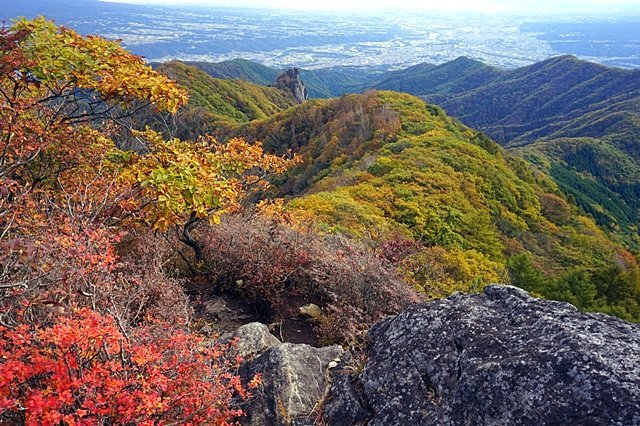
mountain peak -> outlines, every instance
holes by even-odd
[[[441,65],[453,64],[460,65],[478,65],[487,66],[486,64],[479,60],[466,56],[461,56],[451,61],[447,62]]]

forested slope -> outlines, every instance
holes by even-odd
[[[622,236],[630,247],[638,248],[638,229],[640,198],[640,182],[638,175],[640,158],[640,71],[611,68],[577,59],[571,56],[562,56],[510,71],[500,71],[476,61],[462,58],[436,67],[424,64],[402,71],[388,74],[373,87],[399,89],[439,104],[451,115],[458,118],[466,124],[483,131],[503,145],[509,147],[529,147],[524,150],[529,159],[537,163],[553,176],[561,188],[602,225]]]
[[[414,284],[436,294],[457,289],[470,290],[492,281],[504,280],[509,272],[522,285],[551,296],[567,299],[583,285],[593,289],[595,294],[581,305],[599,309],[619,309],[632,316],[637,315],[637,289],[632,291],[628,309],[616,307],[618,302],[606,300],[604,275],[624,276],[633,283],[637,265],[632,255],[611,239],[564,197],[561,190],[550,177],[538,172],[523,160],[505,151],[484,135],[453,120],[440,109],[411,96],[390,92],[371,92],[365,95],[349,95],[329,101],[311,101],[267,119],[251,122],[232,132],[251,140],[262,140],[267,151],[279,154],[294,150],[304,161],[279,182],[279,194],[291,197],[290,207],[309,213],[323,223],[327,231],[345,233],[375,244],[404,241],[421,247],[404,259],[403,268]],[[573,288],[564,281],[567,270],[580,271],[582,282]],[[519,274],[524,269],[536,277],[529,283]]]
[[[311,98],[328,98],[356,91],[370,83],[382,73],[382,69],[378,67],[354,66],[336,66],[336,67],[316,69],[300,69],[300,75],[307,88]],[[277,78],[284,70],[265,66],[254,62],[242,59],[234,59],[229,61],[215,62],[185,62],[189,65],[195,66],[215,78],[228,79],[241,79],[252,83],[269,86],[274,84]]]
[[[267,117],[294,105],[295,101],[289,94],[276,88],[263,86],[238,79],[216,79],[196,67],[187,65],[177,61],[172,61],[158,66],[157,71],[175,80],[182,85],[188,88],[190,106],[203,108],[212,115],[214,120],[238,123]]]

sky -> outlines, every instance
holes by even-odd
[[[243,6],[288,9],[331,10],[373,10],[388,9],[392,10],[403,9],[497,12],[570,12],[574,13],[591,12],[603,12],[615,10],[621,10],[640,13],[640,0],[391,0],[247,0],[102,0],[141,4],[175,4],[182,5],[191,4],[217,6]]]

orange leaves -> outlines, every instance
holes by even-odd
[[[261,148],[236,139],[225,146],[207,137],[195,143],[176,140],[166,141],[150,131],[136,135],[148,142],[148,156],[119,150],[109,135],[116,134],[108,114],[142,99],[173,112],[187,100],[184,91],[165,77],[158,74],[116,44],[97,37],[85,37],[41,19],[18,22],[9,32],[0,30],[0,328],[0,412],[11,411],[10,417],[32,424],[195,424],[202,423],[227,424],[238,412],[228,407],[233,396],[247,396],[238,379],[230,373],[239,363],[225,348],[206,349],[196,337],[177,331],[175,324],[187,324],[190,311],[180,281],[167,275],[164,267],[174,248],[158,244],[159,238],[136,227],[124,227],[129,218],[143,219],[162,231],[192,218],[217,220],[220,215],[237,207],[247,192],[270,174],[283,172],[290,161],[264,154]],[[127,250],[115,250],[122,236],[129,237]],[[152,318],[163,318],[164,324],[152,324]]]
[[[266,178],[272,174],[283,173],[294,161],[265,154],[260,144],[251,145],[240,139],[233,139],[226,144],[220,143],[210,137],[201,138],[196,144],[177,140],[164,141],[156,132],[146,131],[137,135],[146,139],[151,150],[150,154],[136,159],[122,174],[122,179],[132,184],[139,184],[142,193],[138,201],[144,218],[157,229],[165,230],[175,225],[181,225],[191,216],[216,222],[221,215],[235,209],[249,190],[256,185],[267,186]]]
[[[11,331],[0,326],[0,348],[3,354],[0,360],[0,413],[7,410],[21,412],[28,424],[54,425],[63,422],[67,424],[165,424],[175,422],[183,424],[199,424],[205,422],[227,425],[240,411],[227,408],[233,395],[247,396],[237,377],[228,372],[237,367],[237,361],[221,355],[229,349],[217,347],[206,349],[197,338],[180,332],[169,334],[162,325],[141,329],[128,340],[119,331],[113,321],[87,309],[81,309],[68,316],[57,317],[53,326],[41,328],[21,326]],[[250,385],[257,386],[260,379],[256,377]]]
[[[259,141],[251,145],[241,138],[234,138],[224,144],[218,143],[214,138],[209,137],[202,140],[210,146],[223,160],[224,165],[232,171],[238,173],[256,168],[266,173],[280,174],[283,173],[294,164],[300,160],[296,155],[291,161],[277,156],[265,154],[262,149],[262,145]]]

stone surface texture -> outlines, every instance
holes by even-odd
[[[380,322],[370,330],[369,359],[355,386],[362,389],[361,396],[371,411],[370,425],[640,425],[640,326],[601,314],[582,314],[569,304],[535,299],[522,290],[508,286],[488,286],[482,295],[455,295],[447,299],[414,306],[397,316]]]
[[[304,344],[283,343],[266,351],[261,355],[247,362],[242,366],[240,374],[246,381],[259,372],[263,377],[263,386],[253,392],[254,396],[242,407],[247,415],[241,419],[242,424],[249,425],[314,425],[321,412],[321,407],[329,388],[329,363],[343,354],[343,349],[339,346],[317,348]]]
[[[279,76],[276,81],[276,87],[290,92],[298,103],[302,103],[308,99],[308,91],[300,77],[300,70],[297,68],[291,68]]]
[[[269,337],[265,326],[252,325],[236,335],[253,342],[245,352],[259,355],[243,364],[241,375],[247,379],[258,373],[263,373],[264,385],[243,408],[247,413],[242,423],[249,425],[452,425],[640,425],[640,326],[601,314],[582,314],[569,304],[536,299],[518,288],[507,286],[489,286],[480,294],[468,295],[456,294],[447,299],[412,306],[402,313],[377,323],[370,331],[366,362],[358,366],[340,346],[317,348],[300,344],[280,343]]]

